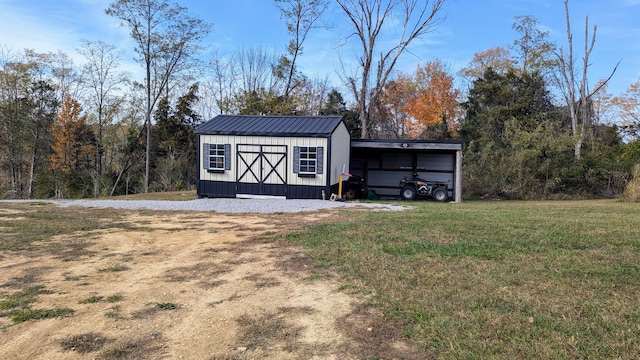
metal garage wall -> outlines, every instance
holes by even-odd
[[[388,197],[395,197],[399,196],[399,182],[406,176],[411,178],[413,171],[411,164],[414,154],[401,154],[385,153],[380,155],[384,159],[373,159],[367,163],[360,161],[354,161],[352,164],[352,172],[357,175],[366,177],[369,189],[374,190],[378,195]],[[420,177],[430,180],[438,181],[449,182],[449,191],[453,190],[454,170],[454,163],[455,159],[453,154],[417,154],[418,158],[418,173]]]

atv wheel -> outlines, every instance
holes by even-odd
[[[348,189],[345,194],[347,200],[352,200],[357,198],[357,193],[355,189],[351,188],[352,189]]]
[[[448,200],[448,191],[446,188],[442,187],[437,187],[439,188],[434,189],[432,195],[433,199],[439,202],[444,202],[444,201]]]
[[[412,186],[406,186],[403,188],[402,189],[400,194],[402,199],[406,200],[410,200],[414,199],[416,195],[416,191],[414,187]]]

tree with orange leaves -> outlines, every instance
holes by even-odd
[[[409,116],[406,127],[412,138],[427,137],[441,139],[451,138],[451,133],[455,131],[455,121],[457,116],[459,91],[454,88],[453,77],[446,73],[443,63],[439,60],[435,60],[416,70],[415,80],[417,87],[415,95],[408,98],[403,109]]]
[[[413,77],[399,72],[394,80],[387,82],[380,96],[380,103],[378,104],[376,117],[386,120],[378,125],[378,133],[383,138],[410,138],[410,133],[407,128],[408,120],[409,116],[405,109],[408,99],[412,97],[416,94],[417,86]]]
[[[53,153],[50,157],[50,168],[57,174],[56,197],[62,197],[71,189],[83,188],[77,182],[83,182],[84,175],[82,177],[83,170],[90,170],[92,161],[95,154],[94,136],[91,130],[86,124],[86,116],[82,114],[81,104],[67,95],[63,102],[62,107],[58,116],[52,127],[53,143],[51,147]],[[72,192],[77,195],[86,195],[75,192],[77,191]],[[63,186],[59,186],[62,181]]]

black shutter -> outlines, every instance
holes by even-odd
[[[298,146],[294,146],[294,150],[293,167],[293,173],[299,173],[300,152],[300,147]]]
[[[204,145],[204,150],[202,155],[203,165],[203,169],[208,170],[209,168],[209,164],[210,144],[206,143]]]
[[[323,147],[317,147],[317,154],[316,169],[316,173],[319,174],[323,174]]]
[[[224,147],[225,155],[225,157],[224,162],[225,160],[224,169],[227,170],[231,170],[231,145],[229,144],[225,144]]]

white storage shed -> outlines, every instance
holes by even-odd
[[[198,166],[197,173],[197,193],[199,197],[240,197],[244,195],[257,196],[272,196],[301,199],[321,199],[323,191],[327,199],[339,183],[341,174],[349,169],[350,151],[350,136],[341,116],[254,116],[220,115],[196,128]]]

